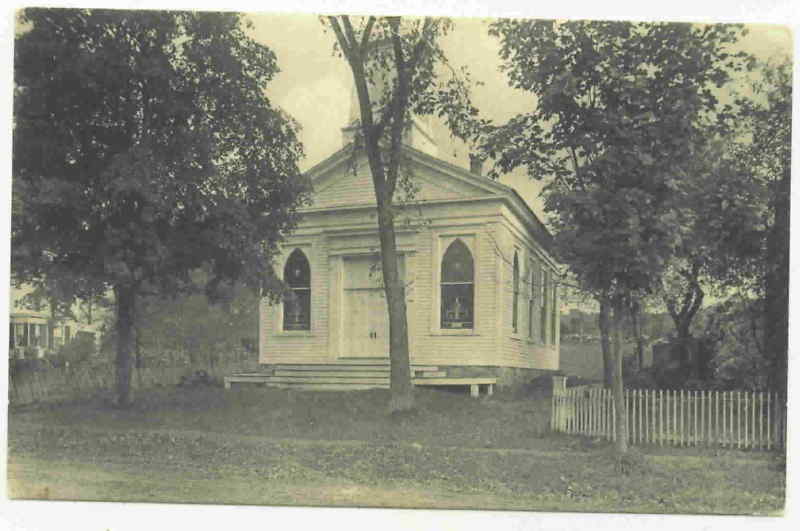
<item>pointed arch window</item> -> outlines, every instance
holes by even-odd
[[[512,280],[513,284],[512,288],[513,290],[512,325],[513,333],[517,333],[518,331],[519,286],[519,278],[520,274],[519,267],[518,253],[515,251],[513,262],[513,276]]]
[[[311,275],[309,262],[304,253],[299,249],[295,249],[289,257],[284,268],[284,280],[288,286],[288,292],[284,299],[283,324],[283,330],[289,331],[296,330],[310,330],[311,298]]]
[[[534,332],[535,326],[534,322],[536,294],[536,278],[537,266],[535,260],[529,260],[528,283],[528,288],[527,292],[528,296],[528,336],[531,341],[534,337]]]
[[[474,329],[474,262],[472,254],[466,244],[461,239],[456,239],[448,247],[442,258],[441,269],[441,329]]]

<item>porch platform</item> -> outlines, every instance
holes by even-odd
[[[389,365],[360,364],[320,365],[281,365],[262,371],[234,374],[224,378],[225,389],[230,389],[233,384],[252,384],[301,390],[359,390],[375,388],[390,388]],[[446,372],[434,366],[411,366],[412,382],[415,386],[458,386],[469,387],[471,397],[478,397],[482,386],[486,389],[486,396],[491,396],[497,379],[493,377],[447,377]]]

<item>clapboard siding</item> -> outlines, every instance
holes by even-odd
[[[325,208],[340,206],[375,204],[374,186],[368,164],[364,157],[360,157],[355,167],[349,162],[339,166],[336,170],[320,182],[315,183],[314,208]],[[427,201],[456,199],[483,195],[485,191],[470,185],[450,180],[443,174],[432,172],[421,173],[415,171],[414,178],[414,183],[418,187],[412,199],[416,201]]]
[[[521,249],[521,279],[528,273],[528,258],[535,253],[543,263],[553,265],[552,259],[544,253],[525,223],[505,204],[508,198],[427,167],[415,172],[415,180],[420,186],[419,199],[423,199],[413,211],[414,218],[409,226],[398,219],[397,245],[405,260],[410,350],[412,364],[433,366],[477,366],[558,369],[558,347],[528,340],[527,282],[521,290],[518,338],[512,338],[511,324],[512,276],[511,263],[515,246]],[[277,268],[281,272],[286,258],[297,245],[306,252],[311,266],[312,284],[312,319],[310,334],[282,332],[281,307],[262,300],[260,320],[260,362],[267,364],[338,364],[348,357],[343,339],[342,264],[347,256],[375,253],[379,248],[376,216],[372,183],[366,164],[362,161],[354,172],[343,164],[315,180],[316,198],[314,206],[303,211],[303,218],[296,231],[285,243]],[[456,237],[468,240],[475,262],[475,329],[461,333],[440,329],[439,274],[444,247]]]
[[[529,326],[528,297],[530,286],[528,281],[530,268],[530,257],[535,256],[541,260],[544,253],[534,241],[522,237],[505,215],[501,233],[503,237],[497,238],[502,250],[503,258],[499,264],[502,269],[501,296],[501,306],[498,313],[503,316],[500,328],[501,346],[500,351],[500,363],[504,366],[550,369],[554,370],[558,369],[558,351],[557,338],[553,338],[551,333],[542,340],[541,335],[540,310],[535,310],[533,323],[534,327],[533,339],[530,337]],[[513,259],[515,251],[519,252],[520,278],[518,309],[518,325],[516,334],[513,329]],[[550,330],[555,302],[551,300],[545,309],[546,315],[546,330]]]
[[[311,329],[308,333],[300,332],[282,332],[280,305],[272,305],[265,299],[261,303],[260,363],[286,363],[293,360],[299,363],[325,363],[331,360],[328,348],[329,284],[329,274],[327,240],[322,234],[300,239],[294,246],[290,239],[285,246],[277,268],[282,274],[283,266],[289,254],[296,247],[304,251],[309,259],[311,270]]]

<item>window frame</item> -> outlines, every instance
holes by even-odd
[[[432,252],[432,271],[433,293],[430,317],[430,335],[480,335],[479,318],[479,311],[480,262],[478,234],[473,232],[443,233],[432,232],[434,254]],[[472,328],[442,328],[442,286],[441,277],[444,255],[455,240],[459,240],[465,245],[471,256],[473,263],[472,296]]]
[[[298,252],[302,255],[306,262],[308,267],[308,285],[300,287],[290,287],[289,290],[293,293],[300,291],[307,293],[308,309],[307,327],[303,328],[286,328],[286,302],[285,297],[278,305],[277,320],[275,328],[277,335],[298,335],[303,336],[310,335],[313,330],[313,321],[312,317],[313,303],[313,270],[308,246],[297,245],[290,247],[291,251],[286,254],[281,271],[281,278],[285,281],[286,270],[292,257]]]
[[[536,305],[536,281],[537,261],[535,257],[531,257],[529,260],[529,266],[528,277],[529,281],[528,298],[528,340],[533,341],[535,337],[534,334],[534,309]]]
[[[519,249],[515,247],[512,268],[512,336],[519,336],[519,299],[520,289],[519,291],[520,279]]]

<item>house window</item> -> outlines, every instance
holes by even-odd
[[[541,310],[540,314],[541,318],[541,342],[545,344],[549,343],[548,338],[548,330],[547,326],[548,320],[549,296],[550,276],[550,272],[543,269],[542,267],[541,276]]]
[[[19,323],[15,325],[16,327],[15,337],[17,342],[17,347],[24,347],[28,346],[28,331],[27,324],[23,323]]]
[[[552,283],[552,312],[551,335],[551,344],[557,344],[557,339],[558,321],[560,318],[560,314],[557,302],[558,298],[558,286],[557,281],[555,278]]]
[[[300,249],[295,249],[288,258],[284,270],[284,280],[288,286],[288,292],[284,299],[283,324],[283,329],[287,331],[298,330],[310,330],[311,292],[309,261]]]
[[[519,268],[518,253],[515,251],[513,262],[513,283],[512,290],[513,288],[512,327],[514,333],[518,333],[518,322],[519,290]]]
[[[528,310],[528,325],[529,339],[533,339],[534,335],[534,323],[536,288],[536,281],[535,274],[537,270],[535,261],[531,260],[529,263]]]
[[[474,262],[471,252],[463,241],[456,239],[448,247],[442,258],[441,269],[441,329],[474,329]]]

